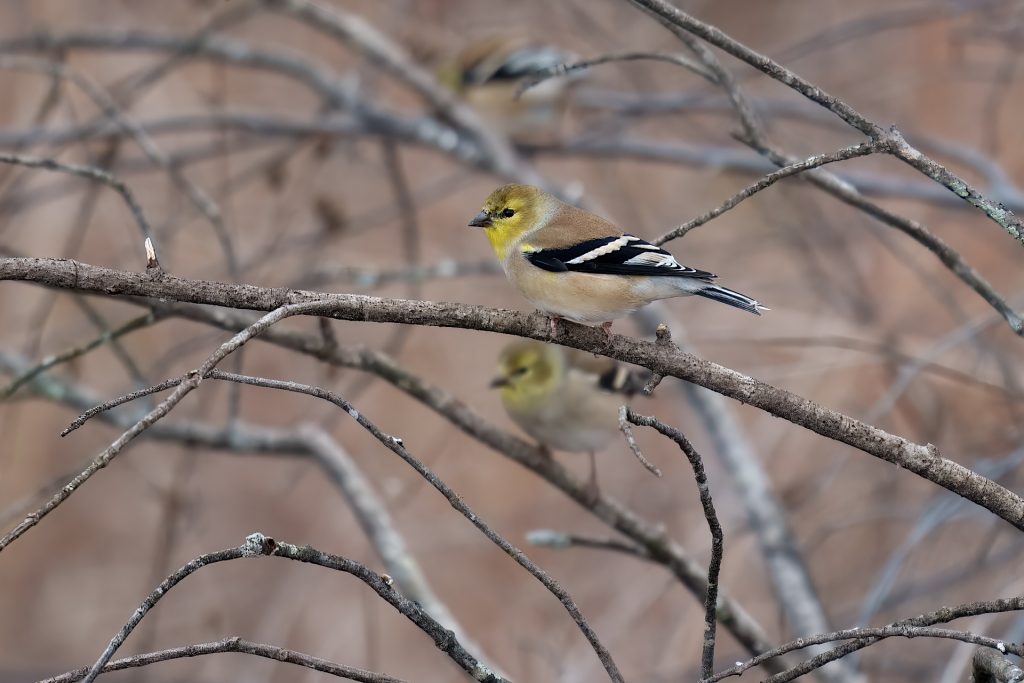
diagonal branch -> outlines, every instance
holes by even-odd
[[[283,318],[304,313],[325,312],[331,306],[323,302],[308,302],[278,307],[224,343],[198,368],[187,375],[171,395],[136,422],[110,445],[94,458],[86,468],[72,479],[39,509],[31,513],[18,525],[0,539],[0,552],[37,524],[44,517],[60,505],[97,472],[107,466],[128,444],[171,411],[186,395],[199,386],[208,373],[222,360],[255,336]]]
[[[938,454],[936,446],[912,442],[802,397],[688,353],[664,349],[655,343],[617,335],[607,338],[602,330],[567,323],[557,338],[551,339],[547,317],[538,313],[531,315],[458,303],[415,301],[343,294],[318,294],[313,292],[178,278],[164,273],[153,275],[97,267],[71,260],[39,258],[0,258],[0,280],[23,280],[58,288],[106,295],[144,297],[266,311],[296,303],[316,303],[325,307],[319,313],[338,319],[437,326],[490,331],[541,340],[590,351],[625,362],[640,365],[659,375],[672,376],[700,385],[906,469],[981,506],[1020,529],[1024,529],[1024,499],[996,483]]]
[[[889,130],[872,121],[842,100],[801,77],[783,66],[732,38],[716,27],[698,20],[675,7],[666,0],[628,0],[633,4],[653,14],[665,23],[688,32],[721,49],[787,86],[828,110],[874,141],[888,141],[889,153],[945,187],[968,203],[982,211],[1016,240],[1024,245],[1024,224],[1009,210],[983,196],[967,182],[911,146],[895,129]]]

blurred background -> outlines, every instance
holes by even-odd
[[[488,241],[466,223],[512,168],[650,240],[718,205],[773,166],[733,137],[738,121],[722,91],[679,65],[649,61],[608,63],[538,87],[513,105],[508,82],[489,83],[521,45],[560,61],[636,50],[687,54],[675,36],[626,1],[321,0],[320,5],[371,27],[430,83],[452,85],[512,161],[496,167],[461,137],[460,118],[408,85],[409,73],[380,64],[364,44],[325,29],[292,7],[227,1],[5,0],[0,18],[0,152],[98,166],[126,183],[144,211],[164,269],[184,277],[531,309],[494,270]],[[761,319],[695,299],[670,301],[645,320],[620,321],[617,331],[653,338],[651,323],[664,322],[699,355],[916,441],[1019,491],[1024,447],[1021,341],[997,313],[915,241],[798,179],[787,179],[668,246],[683,263],[708,270],[772,308]],[[721,585],[778,643],[819,630],[882,624],[952,604],[1022,594],[1022,537],[1004,522],[902,470],[736,402],[711,398],[671,378],[633,407],[682,429],[703,455],[727,540]],[[0,557],[0,681],[42,678],[90,663],[161,579],[198,554],[236,545],[252,531],[330,551],[387,571],[332,477],[312,458],[294,453],[255,453],[240,439],[216,450],[174,435],[141,439]],[[1017,212],[1024,211],[1022,4],[1014,1],[679,0],[678,6],[795,70],[883,125],[896,124],[911,142]],[[388,382],[256,341],[224,368],[335,389],[427,464],[491,525],[532,557],[570,592],[630,681],[694,680],[699,671],[704,608],[662,565],[607,550],[530,547],[525,534],[539,528],[609,539],[616,533],[545,480],[485,446]],[[556,599],[460,516],[424,480],[335,407],[308,397],[206,382],[164,421],[242,435],[314,425],[349,455],[382,500],[429,583],[488,661],[517,681],[604,681],[599,661]],[[310,566],[267,560],[211,566],[176,588],[141,624],[119,655],[238,635],[415,681],[458,681],[462,674],[423,634],[353,578]],[[33,377],[0,401],[0,518],[9,530],[115,439],[122,429],[95,419],[63,440],[57,435],[85,406],[188,372],[231,335],[203,323],[174,318],[151,321]],[[144,269],[140,229],[115,190],[80,177],[0,164],[0,255],[66,257],[109,268]],[[922,224],[949,243],[1018,309],[1024,305],[1020,246],[980,213],[896,159],[871,157],[829,167],[879,205]],[[510,432],[515,430],[489,383],[506,338],[481,332],[334,321],[328,327],[340,345],[376,348]],[[0,392],[27,369],[146,314],[135,304],[6,282],[0,288]],[[656,526],[706,565],[711,543],[689,466],[676,447],[652,432],[637,431],[640,446],[665,474],[653,478],[618,440],[597,458],[602,491]],[[722,54],[779,147],[800,158],[854,144],[863,137],[797,94]],[[964,680],[972,647],[921,639],[877,644],[819,680]],[[243,655],[216,655],[109,675],[112,680],[320,680],[323,675]],[[1020,642],[1024,620],[1012,614],[957,621],[955,627]],[[717,669],[750,655],[722,628]],[[317,320],[293,318],[280,328],[318,335]],[[555,455],[580,478],[588,472],[586,456]],[[787,585],[780,562],[800,575]]]

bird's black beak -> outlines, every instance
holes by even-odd
[[[486,211],[481,211],[467,224],[472,227],[487,228],[493,226],[493,221]]]
[[[507,377],[498,376],[492,379],[489,386],[493,389],[503,387],[508,385],[509,381]]]

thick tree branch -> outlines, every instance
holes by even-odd
[[[1020,529],[1024,529],[1024,499],[992,481],[952,461],[941,457],[934,446],[918,444],[717,364],[649,342],[616,335],[607,340],[600,329],[568,324],[556,339],[551,339],[547,317],[538,313],[527,315],[505,310],[453,303],[400,300],[344,294],[320,294],[306,291],[213,282],[108,269],[64,259],[30,258],[1,258],[0,280],[21,280],[74,291],[117,296],[137,296],[265,311],[296,303],[321,302],[330,306],[330,317],[349,320],[413,324],[483,330],[554,342],[643,366],[656,373],[693,382],[902,467],[985,508]]]

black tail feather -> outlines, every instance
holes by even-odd
[[[695,292],[695,294],[738,308],[756,315],[760,315],[760,310],[769,310],[758,302],[758,301],[740,293],[720,286],[714,285]]]

